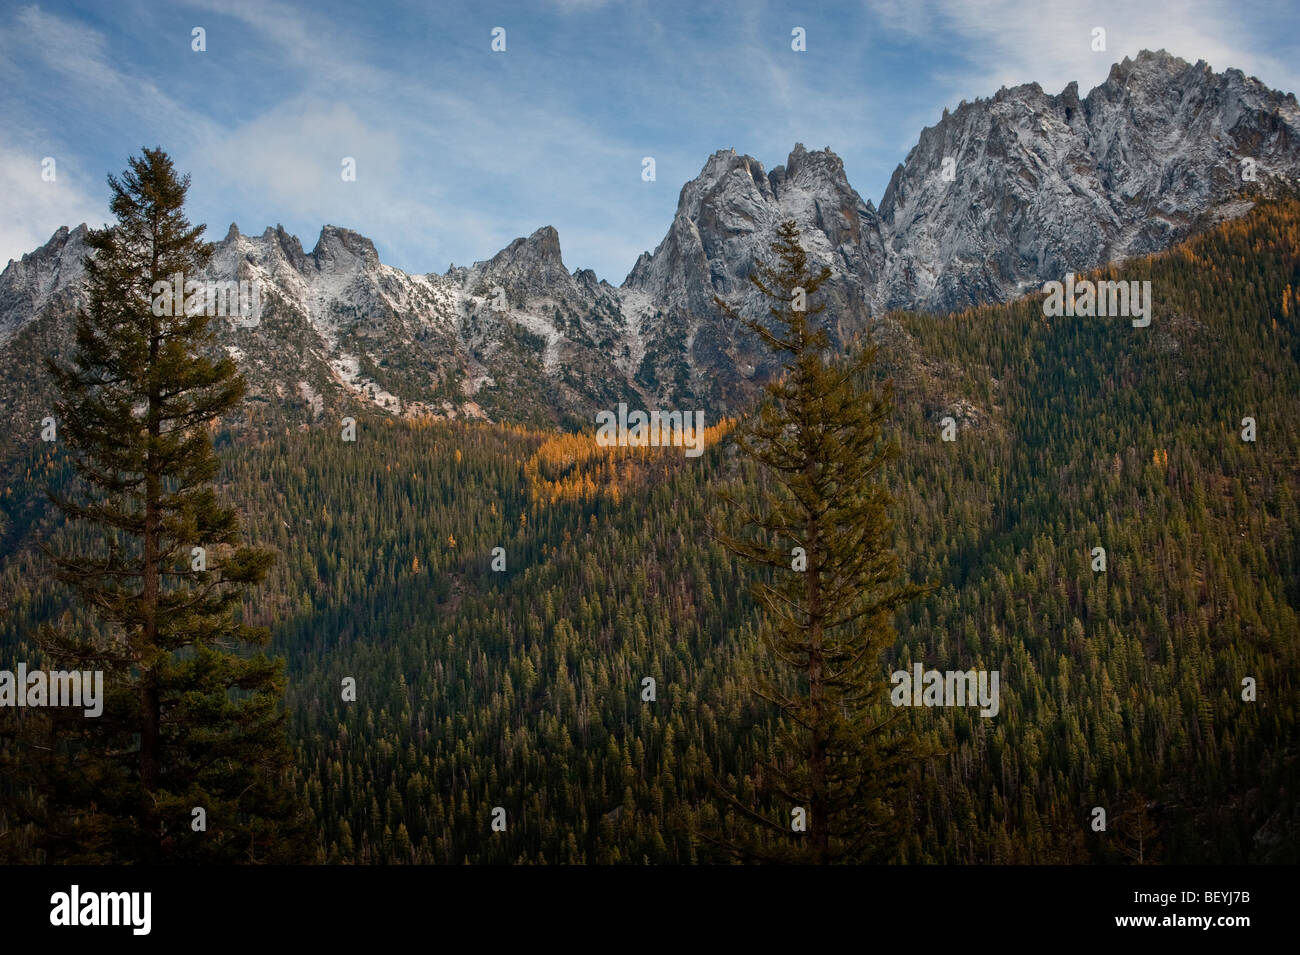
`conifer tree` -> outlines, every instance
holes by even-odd
[[[76,589],[94,625],[46,627],[38,639],[47,667],[103,670],[106,695],[103,715],[88,719],[81,711],[49,710],[28,729],[46,733],[45,743],[19,747],[17,763],[30,783],[28,808],[43,860],[125,863],[302,861],[310,828],[292,784],[292,760],[279,703],[284,687],[281,661],[245,651],[267,643],[269,632],[241,622],[241,604],[250,589],[264,579],[274,553],[242,544],[236,511],[219,503],[214,484],[219,465],[210,434],[245,393],[245,383],[229,356],[216,358],[209,311],[201,294],[169,301],[174,275],[197,281],[212,252],[183,212],[190,176],[179,177],[163,149],[144,149],[119,178],[108,176],[115,224],[88,234],[88,304],[77,314],[72,362],[46,361],[57,389],[57,431],[79,477],[72,488],[48,492],[75,532],[48,550],[58,579]]]
[[[788,814],[777,824],[730,795],[732,806],[785,836],[774,839],[755,833],[742,849],[756,858],[821,863],[885,858],[890,854],[899,815],[889,801],[901,786],[910,746],[889,724],[886,688],[879,655],[893,643],[893,616],[904,602],[924,592],[922,587],[895,584],[899,572],[888,512],[891,500],[880,473],[898,451],[881,433],[893,399],[888,382],[878,392],[867,383],[876,347],[864,346],[852,360],[833,354],[825,328],[814,320],[826,307],[814,298],[831,273],[827,268],[811,273],[795,222],[783,222],[771,247],[776,261],[758,264],[749,279],[768,301],[770,322],[743,320],[781,361],[781,373],[766,386],[767,400],[737,434],[738,447],[758,464],[767,499],[758,503],[728,499],[758,536],[719,535],[722,543],[739,556],[772,570],[755,588],[755,599],[765,613],[762,634],[777,672],[762,675],[752,688],[782,714],[776,752],[760,775],[768,792],[786,802],[785,813],[803,809],[807,830],[797,835]],[[732,306],[718,298],[718,307],[733,320],[740,318]]]

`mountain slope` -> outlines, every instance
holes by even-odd
[[[1013,297],[1048,278],[1163,249],[1187,235],[1198,219],[1243,212],[1236,198],[1249,176],[1295,180],[1300,173],[1300,109],[1294,96],[1273,91],[1235,69],[1217,75],[1203,62],[1191,65],[1166,53],[1145,52],[1113,66],[1106,81],[1080,100],[1075,82],[1057,96],[1047,95],[1035,84],[1000,90],[993,98],[965,104],[926,131],[891,179],[880,205],[889,253],[886,276],[873,301],[879,306],[946,310]],[[943,158],[953,159],[953,181],[943,178]]]
[[[1091,278],[1151,280],[1156,313],[1147,329],[1120,318],[1044,318],[1041,294],[941,317],[919,312],[884,315],[868,330],[899,390],[888,428],[902,452],[889,471],[897,545],[905,577],[939,587],[897,618],[898,640],[879,667],[999,670],[1000,713],[987,720],[962,707],[906,709],[899,720],[943,755],[915,769],[900,809],[906,828],[900,863],[1124,863],[1145,820],[1145,860],[1172,863],[1292,862],[1300,860],[1300,686],[1300,201],[1269,202],[1170,251],[1100,271]],[[593,449],[593,457],[566,453],[581,437],[477,422],[363,421],[357,445],[343,444],[331,426],[224,442],[220,493],[241,508],[250,540],[279,552],[270,580],[244,610],[250,622],[269,625],[288,664],[288,703],[303,791],[318,815],[321,859],[361,862],[725,862],[707,838],[724,814],[711,782],[747,788],[778,727],[746,682],[764,666],[749,586],[755,574],[718,545],[706,528],[735,526],[720,497],[759,494],[754,473],[727,442],[689,459],[678,449]],[[0,660],[36,658],[30,637],[39,622],[61,619],[70,598],[46,578],[32,543],[57,531],[25,507],[68,467],[57,446],[41,446],[24,481],[6,486],[0,508],[12,530],[0,540]],[[508,832],[489,830],[494,806],[508,810]],[[343,676],[357,679],[357,702],[341,702]],[[941,440],[940,419],[959,419],[955,442]],[[1089,827],[1096,806],[1108,810],[1107,833]],[[1244,416],[1259,424],[1255,443],[1240,439]],[[606,463],[631,461],[615,488]],[[0,839],[0,854],[21,852],[22,837]],[[645,676],[658,682],[653,704],[640,698]],[[1106,572],[1091,569],[1096,546],[1108,552]],[[789,806],[773,800],[768,818],[788,819]],[[574,493],[537,494],[543,480]],[[1247,676],[1258,697],[1241,698]]]

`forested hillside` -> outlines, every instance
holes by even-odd
[[[1172,862],[1300,861],[1296,718],[1300,588],[1300,200],[1268,203],[1175,249],[1091,276],[1152,281],[1152,325],[1134,329],[1127,318],[1044,318],[1041,296],[949,316],[895,314],[876,325],[881,374],[896,382],[896,539],[906,577],[937,587],[898,619],[898,643],[880,668],[994,669],[1001,673],[1001,711],[990,719],[963,707],[895,711],[937,754],[913,767],[898,862],[1125,862]],[[246,607],[246,620],[269,625],[289,667],[288,705],[301,785],[317,815],[322,862],[720,862],[718,786],[742,790],[772,740],[775,715],[742,687],[761,660],[748,571],[715,542],[710,528],[727,519],[718,492],[761,487],[720,426],[699,459],[677,448],[599,449],[571,437],[502,425],[407,421],[358,413],[356,442],[344,442],[334,422],[252,443],[238,431],[221,436],[222,494],[240,506],[247,540],[280,552],[272,575]],[[0,665],[39,659],[28,639],[36,622],[80,614],[48,580],[34,542],[51,531],[41,491],[66,473],[57,444],[31,447],[0,495]],[[0,859],[28,859],[26,837],[0,823]],[[1098,805],[1111,819],[1105,834],[1088,825]],[[492,808],[506,809],[507,831],[491,831]],[[1243,417],[1256,420],[1257,440],[1242,441]],[[955,419],[956,441],[941,440],[943,418]],[[1095,547],[1106,548],[1106,571],[1092,570]],[[656,680],[656,699],[643,702],[643,678]],[[356,702],[344,701],[341,685],[355,678]],[[1258,687],[1253,703],[1241,698],[1246,677]]]

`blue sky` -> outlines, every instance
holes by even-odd
[[[394,3],[256,0],[0,4],[0,263],[42,244],[59,225],[100,224],[108,217],[105,178],[145,145],[162,145],[193,178],[189,211],[218,240],[232,222],[252,235],[280,222],[311,250],[323,223],[350,227],[373,238],[383,261],[417,273],[488,258],[514,238],[548,224],[558,228],[565,263],[619,284],[641,251],[656,247],[671,221],[680,189],[720,147],[754,155],[769,169],[783,162],[794,143],[834,149],[863,198],[877,203],[894,168],[943,109],[1018,83],[1036,82],[1053,94],[1075,79],[1084,93],[1103,80],[1111,63],[1147,47],[1244,71],[1285,92],[1300,89],[1300,6],[1292,0],[1211,3],[1183,0],[1012,3],[1005,0],[868,0],[852,3],[566,0]],[[56,158],[56,182],[41,181],[41,159]],[[340,178],[343,156],[356,158],[356,182]],[[1106,29],[1107,51],[1091,51],[1092,29]],[[206,30],[206,53],[191,50],[192,28]],[[506,29],[506,52],[491,51],[494,27]],[[655,157],[656,181],[642,181],[642,158]],[[807,51],[790,49],[794,27],[805,28]]]

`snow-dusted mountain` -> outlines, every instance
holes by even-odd
[[[890,309],[948,310],[1011,299],[1062,275],[1167,247],[1190,233],[1197,223],[1242,214],[1251,207],[1241,194],[1300,176],[1300,106],[1293,95],[1272,91],[1234,69],[1216,75],[1204,62],[1193,65],[1159,51],[1114,65],[1106,81],[1080,101],[1075,83],[1053,97],[1034,84],[1001,90],[990,99],[963,104],[927,129],[893,175],[878,210],[852,190],[837,156],[796,146],[785,164],[765,174],[761,162],[729,150],[712,155],[700,176],[683,188],[673,223],[659,248],[638,260],[625,285],[652,300],[664,315],[655,328],[659,353],[671,353],[670,341],[685,349],[686,377],[705,406],[724,405],[749,376],[749,366],[766,362],[742,329],[739,346],[711,303],[713,293],[761,308],[745,279],[756,256],[766,254],[776,224],[789,217],[799,222],[812,267],[829,266],[834,274],[826,289],[832,331],[843,338]]]
[[[311,253],[280,227],[247,237],[233,226],[216,246],[209,278],[257,281],[261,294],[261,323],[252,329],[218,321],[218,341],[239,361],[249,381],[252,419],[298,424],[363,406],[389,414],[487,417],[497,420],[590,424],[594,412],[619,403],[703,408],[713,418],[732,410],[771,367],[746,330],[723,321],[712,301],[715,293],[759,315],[763,306],[746,279],[757,256],[766,256],[776,225],[791,217],[799,223],[812,265],[833,270],[824,292],[833,337],[843,341],[894,307],[941,311],[1011,298],[1062,274],[1165,248],[1205,221],[1246,211],[1251,190],[1300,177],[1300,110],[1294,96],[1270,90],[1233,69],[1220,74],[1157,51],[1115,65],[1106,81],[1081,99],[1074,83],[1054,97],[1032,83],[960,106],[927,130],[893,175],[878,210],[852,188],[837,155],[796,145],[786,162],[767,173],[757,160],[728,149],[714,154],[682,189],[673,221],[658,248],[641,256],[620,288],[564,266],[557,231],[545,226],[486,260],[442,274],[411,275],[381,263],[371,240],[348,230],[326,225]],[[0,273],[0,350],[13,376],[0,401],[0,417],[21,430],[47,412],[40,356],[66,351],[73,308],[82,300],[84,228],[61,229],[44,245]]]
[[[1161,51],[1113,65],[1106,81],[1080,100],[1075,82],[1053,97],[1034,84],[1001,90],[991,99],[965,104],[922,133],[919,141],[893,175],[879,208],[888,251],[884,277],[872,300],[876,306],[948,309],[1016,296],[1047,277],[1161,249],[1186,236],[1197,220],[1243,212],[1235,197],[1250,182],[1243,177],[1295,179],[1300,172],[1300,109],[1294,95],[1276,92],[1232,69],[1216,75],[1203,61],[1193,65]],[[943,157],[951,157],[955,179],[943,178]]]
[[[213,320],[218,343],[238,361],[249,383],[249,405],[255,417],[308,421],[361,404],[376,411],[410,416],[475,417],[554,423],[576,413],[632,399],[626,382],[633,372],[618,292],[586,270],[571,275],[561,261],[557,232],[548,227],[517,241],[490,260],[443,274],[412,275],[381,263],[371,240],[349,230],[326,225],[310,253],[280,227],[249,237],[233,226],[216,245],[205,279],[254,282],[260,293],[259,323],[252,328],[219,318]],[[14,367],[32,370],[17,376],[0,400],[0,410],[41,418],[49,399],[35,385],[42,381],[41,356],[61,353],[70,342],[73,309],[85,300],[80,261],[86,252],[84,227],[60,230],[47,244],[0,273],[0,347]]]
[[[812,267],[830,266],[833,275],[820,292],[828,307],[823,315],[842,339],[865,323],[872,310],[871,296],[880,279],[885,250],[878,213],[849,186],[840,159],[829,150],[809,152],[799,143],[785,164],[766,174],[758,160],[727,150],[712,155],[699,176],[683,187],[672,226],[655,252],[641,255],[622,288],[654,306],[646,318],[647,377],[725,411],[736,395],[736,387],[767,362],[747,328],[723,321],[714,302],[715,294],[740,307],[743,315],[765,315],[766,303],[747,279],[756,258],[768,258],[776,227],[787,218],[798,222]]]

